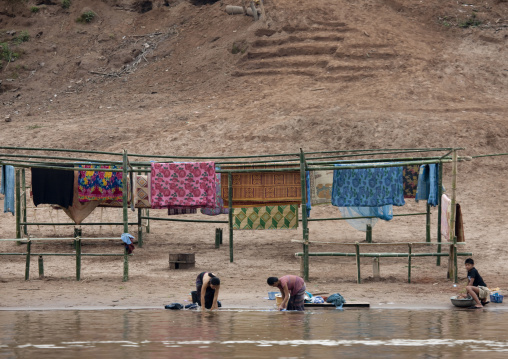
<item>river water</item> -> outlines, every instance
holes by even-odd
[[[495,307],[483,310],[451,310],[329,309],[315,309],[304,312],[290,312],[239,310],[223,310],[216,312],[153,310],[0,311],[0,358],[225,358],[373,358],[508,358],[508,312],[496,309],[494,304],[490,305]]]

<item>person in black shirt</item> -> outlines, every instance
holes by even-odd
[[[466,293],[470,296],[475,300],[476,304],[469,308],[474,309],[481,308],[488,303],[488,299],[490,293],[483,279],[477,270],[474,266],[474,261],[471,257],[465,260],[465,266],[467,271],[468,281],[466,288]]]

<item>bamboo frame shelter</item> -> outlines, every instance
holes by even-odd
[[[228,188],[229,198],[232,198],[232,177],[233,173],[252,172],[257,173],[295,171],[295,165],[299,166],[301,182],[302,243],[302,276],[307,281],[309,277],[309,256],[326,255],[310,253],[309,223],[316,221],[336,221],[362,218],[307,218],[306,203],[307,196],[305,178],[306,171],[336,170],[335,164],[340,164],[342,169],[351,169],[397,167],[407,165],[440,164],[438,182],[437,251],[428,255],[437,257],[436,265],[440,265],[440,256],[449,256],[450,270],[449,275],[451,279],[457,280],[457,248],[456,237],[452,235],[450,243],[441,243],[441,220],[442,164],[453,162],[454,168],[452,190],[452,219],[455,215],[455,206],[456,167],[457,161],[466,159],[457,157],[457,151],[462,148],[445,148],[375,149],[305,152],[301,149],[295,153],[229,156],[210,156],[206,157],[190,156],[168,156],[127,153],[124,149],[122,153],[65,149],[17,147],[0,146],[4,153],[0,153],[0,165],[12,165],[17,169],[16,184],[16,239],[22,239],[22,227],[26,235],[26,225],[56,225],[52,223],[33,223],[27,222],[25,211],[21,220],[21,189],[26,202],[26,189],[24,185],[24,169],[31,167],[77,171],[81,169],[73,164],[77,161],[91,161],[102,164],[120,165],[122,169],[94,169],[94,171],[123,172],[123,181],[127,181],[127,173],[145,173],[150,172],[148,161],[132,161],[133,158],[145,158],[162,160],[169,162],[187,160],[195,161],[206,160],[215,160],[216,165],[249,165],[252,169],[222,169],[217,172],[228,176]],[[113,224],[122,225],[124,232],[128,232],[128,225],[138,225],[138,246],[143,247],[143,231],[142,220],[147,220],[146,232],[149,233],[151,220],[221,224],[229,224],[229,245],[230,263],[234,260],[233,242],[233,220],[232,201],[229,201],[229,212],[228,221],[152,217],[147,209],[146,216],[138,207],[138,222],[128,223],[128,208],[127,191],[123,191],[123,221],[115,223],[85,223],[81,225],[90,225]],[[430,207],[427,203],[427,211],[422,213],[394,214],[394,217],[403,216],[426,215],[426,243],[430,243],[431,234],[430,217]],[[45,155],[37,155],[32,152],[40,152],[48,153],[60,152],[67,153],[84,153],[88,158]],[[124,280],[128,280],[128,256],[124,253]],[[121,157],[121,161],[94,159],[99,156]],[[450,245],[450,254],[441,253],[442,244]],[[49,161],[63,163],[73,167],[62,167],[46,162]],[[267,164],[278,164],[277,169],[261,168]],[[216,231],[216,248],[220,243],[221,232]],[[372,232],[367,230],[367,240],[371,242]],[[74,225],[71,223],[60,223],[57,225]],[[356,258],[362,256],[357,249]],[[438,155],[429,155],[433,152],[438,152]],[[405,254],[409,260],[413,256]],[[28,154],[19,153],[28,151]],[[388,245],[393,243],[382,243]]]

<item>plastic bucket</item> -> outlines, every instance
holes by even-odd
[[[276,298],[276,294],[280,293],[278,292],[268,292],[268,296],[269,300],[275,300]]]

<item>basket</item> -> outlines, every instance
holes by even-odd
[[[276,293],[277,294],[279,293],[275,291],[271,291],[273,292],[268,292],[268,296],[269,300],[275,300]]]
[[[499,294],[500,293],[495,293],[490,295],[490,301],[494,303],[502,303],[503,301],[504,296]]]

